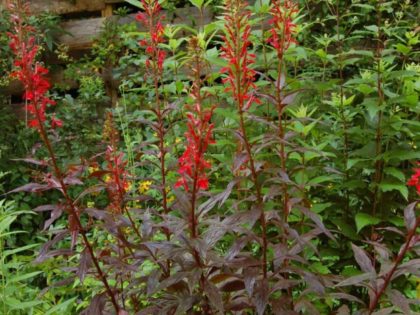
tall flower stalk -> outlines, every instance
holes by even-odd
[[[191,202],[190,229],[192,238],[196,238],[198,234],[197,228],[196,207],[197,199],[199,191],[208,189],[209,185],[209,181],[206,172],[206,170],[211,168],[211,164],[206,160],[204,156],[209,145],[214,143],[213,134],[214,125],[210,122],[215,107],[204,108],[203,103],[205,95],[203,95],[201,90],[202,84],[200,76],[202,72],[202,49],[199,44],[199,39],[196,37],[192,37],[189,43],[192,63],[193,81],[190,96],[193,101],[193,106],[188,106],[190,110],[187,114],[187,131],[185,135],[187,141],[185,150],[179,161],[180,166],[179,171],[180,177],[175,186],[178,187],[184,187],[186,191],[191,190]]]
[[[267,41],[275,49],[277,57],[277,76],[275,86],[275,94],[276,106],[278,114],[278,133],[280,144],[280,154],[281,170],[285,175],[287,172],[286,164],[287,158],[285,142],[285,128],[286,123],[284,117],[284,112],[286,104],[283,101],[284,94],[282,90],[286,79],[286,71],[284,71],[284,55],[285,53],[292,43],[295,43],[294,35],[296,26],[293,22],[293,16],[298,12],[298,8],[295,2],[288,0],[274,0],[270,12],[271,18],[269,22],[271,26],[269,31],[270,35]],[[289,196],[287,184],[283,182],[282,186],[283,194],[283,218],[285,222],[287,222],[289,211],[288,206],[289,200]]]
[[[256,73],[252,66],[255,61],[255,55],[249,52],[249,48],[252,44],[250,40],[251,28],[249,21],[251,13],[247,8],[247,3],[240,0],[227,0],[225,3],[226,10],[224,15],[225,21],[225,36],[223,36],[224,44],[222,48],[223,52],[221,56],[228,62],[227,66],[220,70],[227,75],[222,82],[227,85],[226,91],[231,93],[236,104],[240,122],[240,133],[247,157],[247,161],[251,174],[255,190],[257,202],[257,206],[260,212],[260,220],[262,231],[262,267],[264,279],[267,277],[267,250],[268,246],[267,237],[267,227],[264,210],[261,187],[258,178],[258,172],[256,168],[252,150],[252,145],[249,140],[246,128],[245,119],[245,114],[254,103],[260,104],[260,100],[256,97],[255,92],[256,87],[254,83]]]
[[[167,129],[165,125],[165,116],[169,114],[165,108],[165,104],[160,94],[159,87],[162,80],[164,68],[163,67],[166,56],[166,51],[158,46],[165,41],[164,34],[164,27],[162,21],[164,17],[161,13],[161,7],[158,0],[141,0],[144,11],[137,14],[136,18],[145,28],[149,36],[139,42],[140,46],[144,47],[148,58],[146,61],[146,69],[152,78],[154,87],[155,97],[155,106],[152,110],[155,114],[157,118],[157,123],[155,128],[159,141],[159,156],[161,176],[161,186],[163,210],[166,215],[169,211],[168,203],[167,180],[167,169],[165,161],[167,150],[165,143],[165,137],[167,133]]]
[[[65,181],[66,175],[60,168],[54,151],[48,136],[48,129],[46,111],[48,105],[53,105],[56,103],[48,97],[48,93],[50,84],[47,78],[48,70],[45,68],[36,60],[39,47],[36,43],[34,33],[34,29],[27,24],[25,19],[29,14],[29,7],[28,3],[22,4],[18,2],[9,6],[13,28],[13,33],[8,34],[11,37],[10,46],[15,56],[15,60],[14,65],[16,69],[11,75],[18,79],[23,85],[25,92],[23,97],[27,103],[27,109],[30,115],[29,126],[35,128],[39,134],[46,147],[51,160],[51,164],[53,171],[49,176],[56,184],[64,197],[66,209],[69,215],[69,229],[72,233],[74,240],[79,232],[95,267],[98,275],[104,286],[116,312],[119,313],[120,309],[113,292],[108,282],[106,275],[100,266],[99,261],[95,254],[92,246],[88,239],[85,229],[80,220],[80,211],[68,193],[68,188]],[[61,121],[52,116],[50,123],[51,128],[62,125]]]

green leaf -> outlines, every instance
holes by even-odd
[[[404,55],[408,55],[410,53],[411,49],[411,48],[407,46],[400,43],[396,44],[395,46],[398,52],[402,53]]]
[[[41,271],[35,271],[37,272],[33,272],[16,276],[13,277],[9,279],[8,280],[9,283],[19,282],[27,279],[32,278],[36,276],[41,273],[43,272]]]
[[[227,64],[227,62],[223,59],[219,57],[219,53],[216,47],[214,47],[214,48],[207,50],[204,57],[206,60],[212,64],[222,67],[226,66]]]
[[[378,31],[379,30],[377,25],[371,25],[367,26],[364,26],[364,28],[372,32],[377,33]]]
[[[405,184],[406,183],[400,183],[386,182],[382,182],[379,186],[382,192],[388,192],[394,190],[396,190],[400,192],[403,197],[407,200],[408,200],[408,189]]]
[[[401,171],[393,167],[386,167],[384,171],[385,174],[393,176],[393,177],[398,179],[403,182],[405,182],[405,174]]]
[[[357,234],[354,229],[353,225],[348,224],[344,219],[336,218],[332,221],[337,227],[340,232],[346,237],[352,240],[356,240],[359,238]]]
[[[58,314],[61,313],[67,314],[70,312],[65,312],[69,310],[68,309],[67,307],[72,304],[73,304],[77,297],[75,297],[66,301],[55,306],[48,310],[44,315]]]
[[[128,3],[141,9],[143,8],[143,6],[141,2],[137,0],[124,0]]]
[[[355,220],[357,231],[358,234],[364,227],[372,225],[375,225],[381,222],[381,220],[370,215],[365,213],[359,213],[355,215]]]
[[[3,218],[0,222],[0,233],[6,230],[8,230],[11,224],[16,218],[16,216],[7,216],[9,217]]]
[[[10,255],[13,255],[20,252],[25,251],[32,248],[36,247],[40,244],[31,244],[21,247],[10,250],[5,250],[2,255],[3,255],[4,258]]]
[[[328,268],[328,267],[324,265],[320,262],[314,262],[316,263],[312,263],[310,267],[312,270],[321,274],[326,275],[330,274],[331,272]]]
[[[18,310],[18,309],[21,310],[31,308],[40,304],[42,304],[45,302],[41,300],[33,301],[27,301],[25,302],[19,301],[15,299],[9,301],[9,297],[6,299],[8,299],[7,303],[10,307],[11,309]]]
[[[348,159],[347,164],[347,170],[351,169],[354,166],[358,163],[361,162],[366,161],[366,159],[362,159],[356,158],[354,159]]]
[[[327,175],[323,175],[312,179],[307,183],[310,185],[316,185],[325,182],[332,181],[334,180],[334,176]]]
[[[203,5],[204,4],[204,0],[189,0],[191,4],[192,4],[196,7],[200,9]]]

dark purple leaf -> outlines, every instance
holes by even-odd
[[[325,288],[323,284],[312,274],[308,272],[304,272],[304,279],[308,287],[307,291],[308,290],[314,292],[320,295],[323,295],[325,292]]]
[[[187,272],[178,272],[168,278],[164,279],[157,288],[157,290],[163,290],[180,282],[185,278],[187,277]]]
[[[242,290],[245,288],[244,283],[243,281],[239,279],[234,279],[236,280],[229,281],[224,284],[221,288],[221,291],[224,292],[234,292]]]
[[[94,193],[98,193],[105,189],[105,186],[103,185],[94,185],[96,186],[92,186],[84,190],[84,191],[79,194],[75,202],[76,202],[85,196]]]
[[[404,209],[404,218],[406,227],[408,231],[410,231],[415,227],[416,223],[416,218],[415,209],[418,203],[419,202],[414,202],[410,204]]]
[[[387,293],[393,305],[398,307],[402,312],[404,314],[409,314],[411,313],[408,299],[400,292],[399,291],[394,289],[390,289]]]
[[[8,194],[12,193],[21,192],[38,192],[45,191],[53,188],[49,185],[34,183],[30,183],[25,185],[24,185],[13,190],[9,192],[8,193]]]
[[[345,305],[341,306],[337,311],[336,314],[339,315],[350,315],[350,310],[347,305]]]
[[[160,272],[157,270],[155,270],[151,272],[147,279],[147,294],[150,295],[154,293],[152,292],[155,292],[157,287],[159,283]]]
[[[138,312],[134,315],[146,315],[157,314],[158,310],[159,311],[158,307],[154,306],[149,306],[151,307],[147,307],[143,309],[139,312]]]
[[[334,237],[328,229],[326,229],[323,223],[317,214],[316,214],[304,207],[298,206],[300,207],[297,207],[303,214],[312,220],[321,231],[331,239],[333,240],[335,239]]]
[[[105,306],[107,299],[107,297],[104,292],[100,294],[96,295],[92,300],[88,308],[79,314],[82,315],[103,315],[104,313]]]
[[[363,301],[357,297],[354,296],[350,294],[338,292],[338,293],[331,292],[330,295],[332,298],[341,299],[353,302],[356,302],[364,306],[365,305]]]
[[[244,281],[246,290],[249,296],[251,297],[253,294],[254,287],[256,280],[259,271],[258,268],[246,268],[243,273]]]
[[[335,287],[350,286],[356,285],[357,286],[366,286],[365,281],[374,279],[376,277],[376,273],[364,273],[362,274],[350,277],[346,279],[335,285]]]
[[[47,230],[49,226],[55,222],[58,218],[60,218],[63,212],[64,208],[62,205],[58,205],[51,211],[50,218],[45,222],[43,230]]]
[[[73,177],[67,176],[69,177],[64,178],[63,182],[65,183],[63,184],[70,185],[83,185],[83,183],[79,178]]]
[[[95,218],[99,220],[105,220],[108,218],[110,218],[110,214],[106,211],[105,210],[101,210],[94,208],[86,208],[85,211],[88,215]]]
[[[378,311],[372,313],[372,315],[388,315],[393,314],[393,307],[387,307],[389,308],[384,308]]]
[[[80,255],[80,259],[78,268],[76,273],[79,278],[81,283],[83,283],[84,280],[86,275],[87,274],[92,263],[91,257],[88,250],[85,248]]]
[[[29,163],[36,165],[42,166],[46,166],[48,165],[47,161],[39,160],[31,158],[25,158],[21,159],[11,159],[14,161],[21,161]]]
[[[296,92],[294,93],[292,93],[285,96],[282,100],[282,104],[284,105],[288,105],[292,103],[296,97],[298,93]]]
[[[38,256],[35,261],[36,263],[40,263],[46,260],[50,256],[47,256],[49,249],[67,236],[69,232],[66,229],[65,231],[61,231],[56,234],[53,239],[45,243],[42,247],[40,251]]]
[[[236,312],[242,311],[246,309],[248,309],[252,307],[249,303],[249,299],[241,297],[239,298],[237,298],[229,302],[225,307],[227,311],[238,311]]]
[[[268,302],[269,296],[269,290],[268,283],[267,279],[263,279],[256,282],[254,300],[255,298],[255,304],[257,312],[258,315],[263,315],[265,311]]]
[[[213,307],[223,314],[224,312],[223,302],[222,297],[217,287],[210,282],[209,281],[205,281],[204,286],[204,291],[210,302]]]
[[[247,163],[248,158],[248,154],[245,152],[239,152],[236,156],[234,160],[233,167],[233,173],[237,172],[241,166],[245,163]]]
[[[61,207],[61,205],[53,204],[47,204],[49,205],[45,205],[39,206],[33,209],[33,211],[38,212],[51,211],[59,207]]]
[[[210,198],[199,207],[199,217],[204,215],[214,208],[218,202],[218,206],[221,207],[225,202],[230,195],[234,186],[239,182],[241,181],[241,178],[236,178],[229,183],[224,191]]]
[[[303,296],[301,296],[299,300],[295,303],[294,308],[294,310],[300,314],[305,313],[313,315],[317,315],[321,314],[319,312],[312,303],[308,299]]]
[[[352,245],[352,249],[354,253],[356,262],[357,262],[361,269],[366,273],[375,273],[375,268],[374,268],[371,260],[365,251],[359,247],[353,244]]]

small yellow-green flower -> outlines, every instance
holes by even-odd
[[[88,201],[87,203],[87,207],[90,208],[96,207],[95,206],[95,202],[93,201]]]
[[[152,181],[151,181],[145,180],[147,181],[143,181],[139,183],[138,191],[143,194],[150,190],[150,186],[152,185]]]
[[[92,166],[88,168],[89,175],[90,174],[91,174],[95,172],[99,171],[99,167],[96,166]]]
[[[111,176],[108,174],[104,176],[104,182],[109,183],[111,180]]]
[[[167,199],[167,202],[170,203],[171,203],[175,200],[175,196],[171,195],[173,196],[169,196]]]
[[[130,181],[129,181],[125,183],[124,188],[126,192],[131,190],[133,186],[132,182]]]

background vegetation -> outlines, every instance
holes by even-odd
[[[417,314],[419,307],[418,191],[414,168],[420,160],[419,51],[419,9],[416,1],[354,0],[257,1],[246,5],[241,1],[163,1],[160,11],[156,1],[128,1],[130,8],[118,8],[115,19],[108,20],[90,52],[78,60],[55,42],[60,19],[50,15],[20,17],[32,30],[40,49],[36,57],[47,67],[52,54],[65,65],[65,77],[78,86],[52,85],[48,94],[58,105],[47,110],[46,135],[36,128],[28,128],[24,115],[6,94],[0,94],[0,194],[0,314],[265,314]],[[8,44],[13,28],[10,11],[0,12],[0,87],[9,86],[16,56]],[[216,17],[206,25],[199,17],[194,26],[159,24],[162,12],[190,5],[201,16],[210,10]],[[118,23],[135,5],[142,13],[134,23]],[[62,128],[51,128],[51,117],[61,118]],[[43,143],[50,143],[53,153]]]

